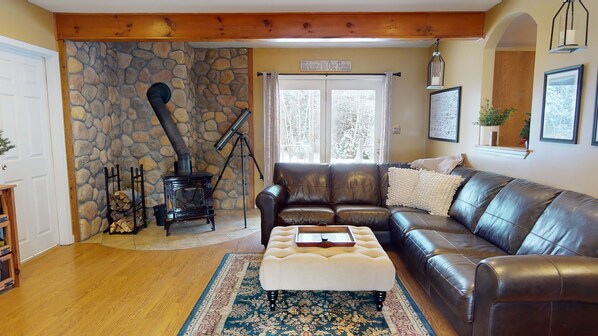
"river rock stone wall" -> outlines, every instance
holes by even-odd
[[[120,164],[122,180],[127,185],[129,167],[144,166],[147,209],[164,201],[162,175],[173,170],[176,155],[146,97],[147,89],[155,82],[165,82],[172,89],[172,97],[167,106],[180,133],[192,152],[193,170],[213,173],[215,182],[232,147],[232,142],[221,153],[214,149],[214,144],[248,104],[248,70],[246,49],[194,49],[189,44],[180,42],[151,42],[128,43],[75,42],[67,41],[66,46],[70,104],[81,236],[82,241],[107,227],[106,212],[105,181],[102,167]],[[242,189],[240,173],[240,159],[236,158],[231,161],[215,194],[215,208],[242,208]]]

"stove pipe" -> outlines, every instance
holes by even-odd
[[[190,153],[188,148],[185,144],[173,121],[171,116],[165,105],[171,99],[171,92],[168,86],[163,83],[155,83],[147,90],[147,98],[175,151],[177,155],[176,170],[177,174],[185,175],[191,173]]]

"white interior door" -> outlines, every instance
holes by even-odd
[[[0,181],[5,184],[14,184],[20,252],[21,259],[26,260],[58,244],[59,238],[56,200],[53,196],[55,188],[53,174],[47,87],[44,58],[7,49],[0,49],[0,130],[4,131],[3,136],[9,139],[16,147],[0,157]]]

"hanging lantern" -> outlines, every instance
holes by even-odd
[[[428,65],[427,89],[431,90],[442,89],[444,86],[444,73],[445,63],[439,51],[439,39],[437,39],[435,45],[435,50],[430,61]]]
[[[552,22],[552,26],[549,53],[570,53],[582,50],[587,48],[588,35],[589,13],[587,9],[581,0],[565,0],[554,17]]]

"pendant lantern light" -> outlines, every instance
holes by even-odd
[[[444,75],[445,63],[439,51],[439,39],[437,39],[435,45],[435,49],[433,53],[432,57],[428,64],[427,89],[430,90],[442,89],[444,86]]]
[[[588,35],[589,13],[582,0],[565,0],[553,18],[549,53],[570,53],[586,49],[587,47]]]

